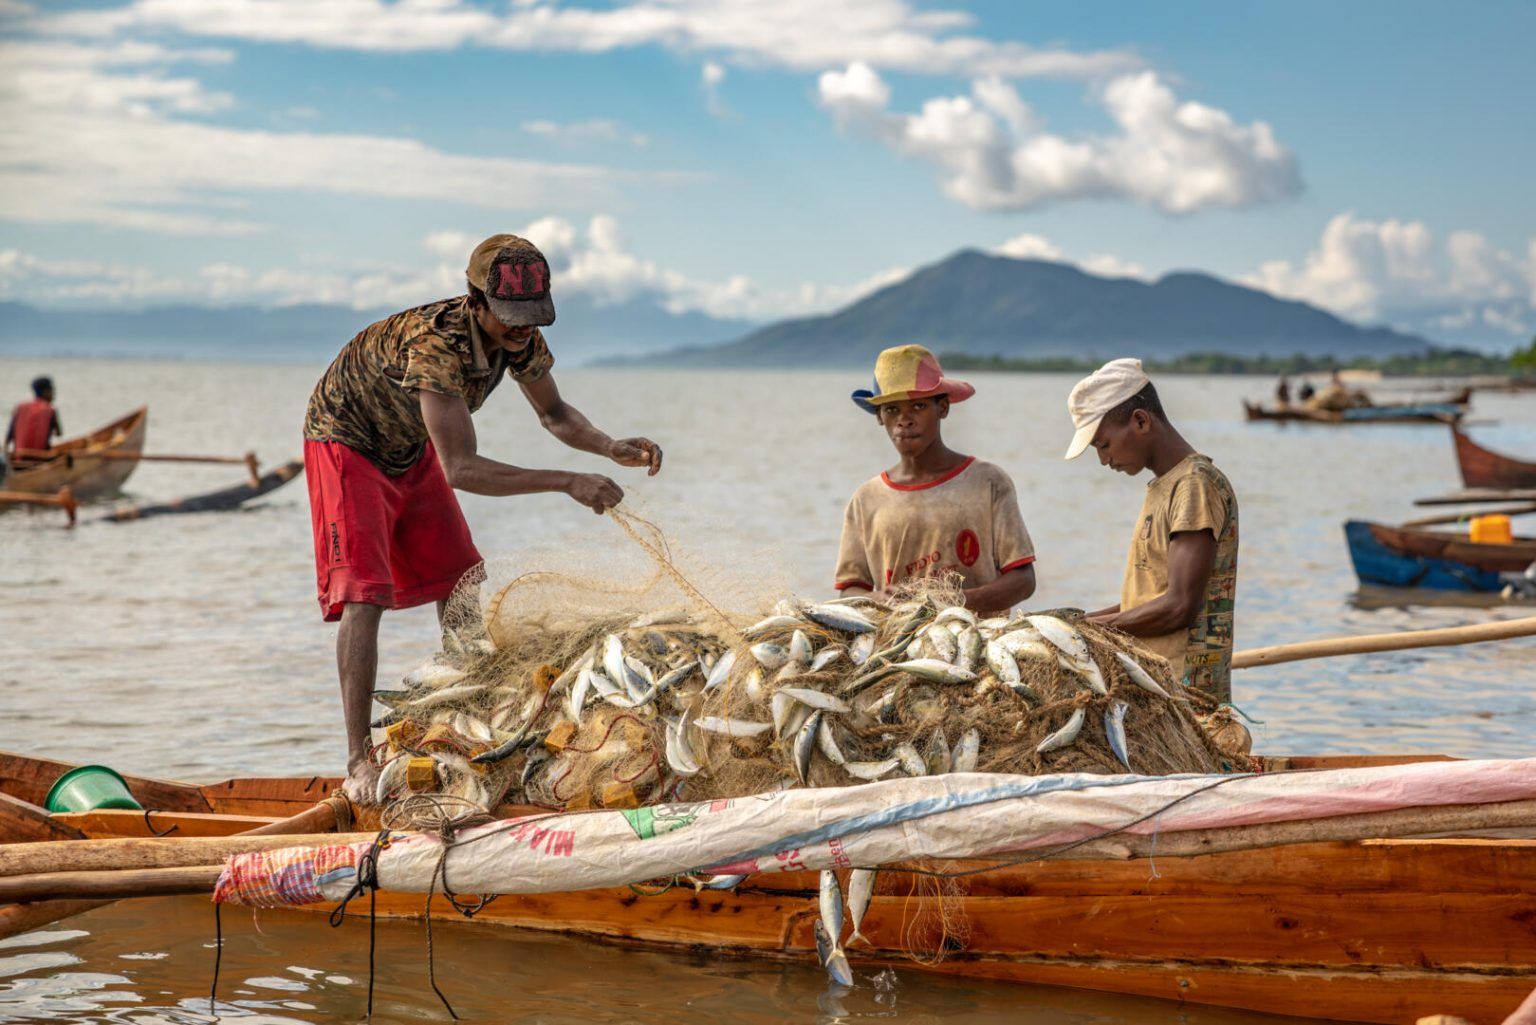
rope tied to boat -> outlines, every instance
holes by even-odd
[[[151,809],[144,809],[144,824],[146,829],[155,837],[163,837],[171,834],[179,829],[179,825],[175,823],[163,830],[159,830],[154,827],[150,819],[151,813]]]
[[[215,962],[209,997],[209,1016],[216,1018],[216,993],[222,958],[222,949],[223,943],[221,917],[221,904],[214,901],[215,921]]]
[[[330,805],[333,811],[335,820],[334,831],[338,833],[347,833],[353,831],[355,819],[354,808],[352,802],[342,791],[338,790],[327,797],[323,803]]]
[[[381,852],[390,846],[390,828],[381,828],[357,864],[352,887],[330,914],[329,921],[332,928],[339,927],[344,920],[349,903],[366,891],[369,897],[369,977],[367,1003],[367,1020],[371,1021],[374,1001],[376,944],[376,896],[379,888],[378,875],[378,859]]]

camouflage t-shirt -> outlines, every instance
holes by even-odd
[[[1150,648],[1165,657],[1186,685],[1200,689],[1223,702],[1230,701],[1230,671],[1239,533],[1237,500],[1227,477],[1205,456],[1193,453],[1164,475],[1150,482],[1132,541],[1122,590],[1121,609],[1127,611],[1159,597],[1168,590],[1168,547],[1173,533],[1210,529],[1216,541],[1216,552],[1202,607],[1192,627],[1142,641]]]
[[[429,438],[416,392],[420,390],[464,398],[471,412],[478,410],[505,374],[520,382],[536,381],[549,371],[554,361],[541,332],[535,329],[527,346],[513,354],[497,347],[488,357],[466,295],[403,311],[365,328],[343,348],[312,392],[306,415],[303,437],[310,440],[339,442],[363,454],[390,476],[401,475],[419,459]]]

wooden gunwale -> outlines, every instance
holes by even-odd
[[[49,449],[50,458],[10,468],[3,481],[3,490],[51,495],[64,486],[69,486],[77,500],[86,501],[116,493],[138,466],[137,459],[110,459],[92,458],[95,452],[123,453],[135,455],[142,451],[147,427],[147,406],[143,406],[109,423],[86,434],[64,440]]]
[[[1512,544],[1473,543],[1467,533],[1412,529],[1371,523],[1369,528],[1377,541],[1387,548],[1413,556],[1446,560],[1493,572],[1520,572],[1536,561],[1536,539],[1517,537]]]
[[[1465,412],[1406,412],[1350,419],[1343,412],[1295,407],[1272,409],[1244,401],[1245,419],[1250,422],[1259,421],[1292,422],[1352,426],[1374,424],[1455,424]],[[1368,407],[1383,411],[1398,408],[1410,410],[1421,404],[1403,404],[1399,406]],[[1462,405],[1456,401],[1443,404]]]
[[[1536,840],[1438,839],[1335,842],[1182,857],[1025,862],[965,877],[959,907],[970,929],[962,947],[934,965],[912,963],[902,948],[919,904],[911,896],[917,877],[894,870],[883,872],[863,928],[875,946],[848,951],[855,964],[900,966],[961,976],[1058,985],[1276,1013],[1375,1022],[1403,1022],[1443,1010],[1497,1022],[1525,998],[1536,970]],[[668,949],[707,949],[715,956],[811,958],[817,905],[815,872],[754,877],[734,892],[673,887],[652,897],[626,889],[502,896],[467,923],[523,928]],[[258,805],[288,815],[334,789],[334,779],[231,780],[200,787],[130,776],[130,790],[162,793],[189,808],[151,812],[97,812],[55,816],[61,828],[91,836],[141,836],[175,825],[183,835],[218,836],[248,828]],[[70,764],[0,756],[0,790],[25,800]],[[1440,756],[1281,757],[1266,760],[1273,770],[1397,764],[1445,759]],[[426,907],[423,895],[380,892],[376,904],[381,918],[420,919]],[[460,921],[447,901],[437,898],[432,915],[439,924]],[[991,863],[954,860],[943,868],[960,872]],[[298,913],[330,910],[315,904]]]
[[[1470,437],[1453,425],[1452,431],[1459,468],[1464,485],[1468,488],[1517,489],[1536,488],[1536,464],[1505,456],[1477,444]]]

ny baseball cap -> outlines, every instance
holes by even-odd
[[[1105,415],[1114,408],[1137,394],[1151,382],[1139,359],[1121,358],[1109,362],[1093,373],[1078,382],[1071,391],[1067,403],[1076,431],[1064,457],[1067,461],[1076,458],[1091,444]]]
[[[493,314],[501,323],[509,327],[550,325],[557,319],[550,291],[550,273],[548,263],[539,249],[526,239],[510,234],[497,234],[488,238],[478,245],[471,255],[466,273],[469,283],[484,293]]]

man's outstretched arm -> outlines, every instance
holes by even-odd
[[[562,398],[551,374],[547,373],[536,380],[520,383],[523,393],[539,417],[542,426],[569,447],[607,457],[622,465],[648,468],[648,475],[654,476],[661,469],[662,455],[660,447],[648,439],[640,437],[615,440],[592,424],[584,414]]]
[[[1168,554],[1168,588],[1164,593],[1151,601],[1127,611],[1116,611],[1107,615],[1095,614],[1094,620],[1136,636],[1157,636],[1190,627],[1203,606],[1206,586],[1213,568],[1216,554],[1216,542],[1212,531],[1206,530],[1176,532],[1170,536]]]
[[[599,513],[619,503],[624,496],[621,488],[605,476],[564,471],[526,469],[478,455],[476,434],[468,407],[463,398],[419,390],[418,395],[424,421],[446,477],[452,487],[475,494],[505,496],[547,492],[562,492]]]
[[[986,611],[997,611],[1009,609],[1027,600],[1036,590],[1036,576],[1032,563],[1003,573],[991,583],[964,590],[965,604],[968,608]]]

